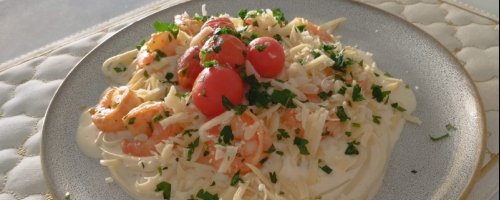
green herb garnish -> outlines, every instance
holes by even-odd
[[[320,92],[318,95],[320,98],[321,99],[324,101],[325,101],[330,97],[333,95],[333,91],[329,91],[328,93],[324,92]]]
[[[381,121],[379,121],[383,118],[381,116],[377,116],[373,115],[372,118],[373,118],[373,122],[379,125],[381,124]]]
[[[269,172],[270,178],[272,183],[276,184],[277,182],[277,177],[276,172]]]
[[[329,166],[325,165],[326,166],[320,167],[325,173],[330,174],[331,174],[332,170],[333,171]]]
[[[355,141],[354,142],[350,142],[348,143],[348,147],[345,152],[346,155],[359,155],[359,151],[356,147],[356,145],[359,145],[360,143]]]
[[[239,183],[244,183],[243,179],[240,178],[240,171],[236,172],[234,176],[232,178],[230,184],[231,186],[235,186]]]
[[[295,145],[299,148],[300,152],[300,154],[305,155],[310,155],[310,154],[306,146],[309,142],[308,140],[299,138],[300,137],[296,137],[294,140],[294,145]]]
[[[170,200],[171,192],[171,184],[164,181],[160,183],[156,186],[155,192],[163,192],[163,198],[166,200]]]
[[[196,147],[197,148],[199,145],[199,139],[200,141],[199,136],[196,140],[188,145],[188,156],[187,161],[191,161],[193,153],[194,153]]]
[[[446,127],[447,130],[450,131],[457,131],[457,128],[450,124],[447,124]]]
[[[286,89],[282,91],[278,90],[274,90],[270,97],[271,101],[275,103],[279,103],[288,108],[296,108],[296,106],[293,102],[293,98],[297,97],[296,96],[293,92],[287,89]]]
[[[158,114],[152,118],[153,123],[155,123],[159,121],[163,118],[163,115],[160,113]]]
[[[430,136],[431,140],[435,142],[440,141],[446,138],[450,137],[450,135],[448,134],[446,134],[442,136],[437,138]]]
[[[290,138],[290,136],[286,130],[282,129],[278,129],[279,135],[278,133],[277,138],[279,141],[283,139],[283,138],[288,139],[286,138]]]
[[[256,49],[260,52],[264,51],[266,49],[266,45],[264,44],[260,45],[256,45],[255,48]]]
[[[393,103],[395,104],[391,104],[392,107],[399,111],[403,112],[408,111],[406,109],[398,105],[400,104],[397,103]]]
[[[355,85],[353,89],[353,91],[352,98],[354,102],[364,101],[365,99],[361,93],[362,91],[362,89],[360,85]]]
[[[347,115],[344,108],[342,106],[338,106],[337,109],[336,115],[338,116],[341,122],[345,122],[350,119]]]
[[[230,144],[230,141],[233,140],[234,140],[234,136],[232,132],[231,126],[225,126],[221,131],[220,135],[224,144]]]
[[[158,32],[167,32],[167,31],[171,33],[176,39],[179,32],[179,28],[176,24],[164,23],[162,23],[157,21],[153,24],[154,26],[154,27],[157,31]]]

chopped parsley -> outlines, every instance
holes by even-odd
[[[298,135],[299,134],[301,130],[298,128],[297,128],[293,131]]]
[[[162,176],[163,172],[163,170],[161,166],[159,168],[158,166],[158,171],[160,176]]]
[[[264,44],[260,45],[256,45],[255,48],[256,49],[260,52],[264,51],[266,49],[266,45]]]
[[[235,173],[231,180],[230,184],[231,186],[235,186],[239,183],[244,183],[243,179],[240,178],[240,171],[239,171]]]
[[[298,59],[297,62],[302,65],[304,65],[305,59],[301,58],[302,59]]]
[[[301,156],[302,155],[310,155],[310,154],[306,146],[309,142],[308,140],[299,138],[300,137],[296,137],[294,140],[294,145],[295,145],[299,148]]]
[[[276,150],[275,145],[274,147],[274,143],[267,151],[264,151],[264,153],[269,154],[271,154],[275,152]]]
[[[245,19],[248,13],[248,10],[247,9],[243,9],[239,11],[238,15],[242,20],[246,20]]]
[[[337,44],[328,44],[322,43],[319,48],[321,50],[327,53],[330,53],[337,48]]]
[[[186,131],[185,129],[182,135],[182,136],[189,135],[187,136],[192,137],[192,132],[196,132],[199,130],[197,129],[187,129]]]
[[[267,157],[263,158],[261,161],[260,159],[260,164],[262,165],[266,162],[267,162],[269,158]]]
[[[383,118],[381,116],[377,116],[373,115],[372,118],[373,118],[373,122],[379,125],[381,124],[381,121],[379,121]]]
[[[136,117],[131,117],[129,120],[128,124],[131,125],[133,125],[135,123]]]
[[[158,114],[152,118],[153,123],[155,123],[159,121],[163,118],[163,115],[160,113]]]
[[[141,161],[141,165],[143,169],[145,168],[145,164]]]
[[[383,101],[390,93],[391,95],[391,91],[387,91],[383,92],[382,90],[382,86],[373,84],[371,88],[372,88],[372,95],[374,99],[376,99],[379,103]]]
[[[353,89],[353,91],[352,98],[354,102],[364,101],[365,99],[361,93],[362,91],[362,89],[360,85],[355,85]]]
[[[174,78],[174,74],[169,72],[169,74],[168,72],[165,76],[166,81],[163,82],[174,84],[172,85],[176,85],[179,83],[176,81],[171,80]]]
[[[229,110],[234,109],[236,115],[241,115],[246,111],[248,106],[244,105],[239,105],[235,106],[226,96],[223,96],[222,99],[222,103],[224,107],[227,111],[231,111]]]
[[[385,76],[393,78],[393,76],[389,73],[387,72],[383,75]]]
[[[262,35],[258,33],[254,32],[253,32],[251,36],[249,37],[251,38],[247,37],[242,37],[242,39],[246,46],[248,46],[250,42],[252,42],[254,39],[262,37]]]
[[[311,51],[310,52],[312,56],[313,54],[314,59],[315,59],[321,56],[322,54],[319,52],[317,52],[313,50]]]
[[[330,172],[334,171],[327,165],[326,165],[322,167],[320,167],[325,173],[330,174],[332,173]]]
[[[191,161],[192,157],[193,154],[195,150],[199,145],[199,139],[200,141],[199,136],[195,141],[189,144],[188,147],[189,148],[187,161]]]
[[[296,96],[293,92],[287,89],[286,89],[282,91],[278,90],[274,90],[270,97],[271,101],[275,103],[279,103],[288,108],[296,108],[296,106],[293,102],[293,98],[297,97]]]
[[[457,131],[457,128],[450,124],[447,124],[446,127],[447,130],[450,131]]]
[[[154,57],[155,61],[157,61],[157,62],[161,60],[161,58],[167,57],[167,55],[161,51],[160,50],[156,50],[157,55]]]
[[[70,193],[68,192],[66,192],[64,198],[67,200],[71,199],[70,198]]]
[[[255,27],[259,27],[258,21],[255,21],[252,25]]]
[[[269,172],[270,178],[272,183],[276,184],[277,182],[277,177],[276,172]]]
[[[163,198],[166,200],[170,200],[171,192],[171,184],[164,181],[160,183],[156,186],[155,192],[162,192],[163,194]]]
[[[351,59],[345,60],[344,57],[344,50],[342,50],[337,53],[338,54],[332,53],[330,56],[331,59],[335,61],[334,65],[332,67],[334,70],[341,71],[345,72],[346,68],[356,63],[355,61]]]
[[[284,41],[282,40],[282,36],[279,34],[277,34],[272,37],[279,42],[280,42]]]
[[[345,95],[345,94],[347,90],[347,88],[343,86],[337,91],[337,94]]]
[[[199,55],[198,53],[196,56],[195,54],[192,58],[197,60],[201,60],[201,59]]]
[[[346,155],[359,155],[359,151],[356,147],[356,145],[358,145],[361,143],[354,141],[348,143],[348,147],[345,152]]]
[[[435,138],[435,137],[430,136],[431,140],[435,142],[440,141],[449,137],[451,136],[448,134],[446,134],[440,137]]]
[[[406,109],[398,105],[400,104],[397,103],[395,103],[391,105],[392,107],[399,111],[403,112],[408,111]]]
[[[175,96],[180,98],[184,98],[188,96],[189,93],[184,94],[178,93],[176,93]]]
[[[352,136],[352,132],[346,131],[345,134],[346,136],[351,137]]]
[[[143,73],[144,77],[149,78],[150,77],[148,72],[145,70]]]
[[[144,46],[146,42],[144,39],[140,44],[141,45],[136,46],[137,50],[141,50],[142,46]]]
[[[296,29],[296,31],[300,33],[306,31],[307,29],[306,30],[306,25],[300,25],[302,26],[297,26]]]
[[[283,139],[283,138],[288,139],[286,138],[290,138],[290,136],[286,130],[282,129],[278,129],[279,135],[278,133],[277,138],[279,141]]]
[[[126,67],[122,68],[117,67],[113,68],[114,71],[118,73],[124,72],[128,69]]]
[[[233,140],[234,140],[234,136],[232,132],[231,126],[225,126],[221,131],[220,135],[222,139],[221,139],[224,143],[225,144],[230,144],[230,141]]]
[[[197,16],[192,19],[199,21],[206,22],[208,21],[210,17],[208,16]]]
[[[410,85],[408,83],[405,87],[408,89],[410,89]]]
[[[213,194],[213,195],[207,191],[205,191],[202,189],[197,193],[196,197],[200,198],[202,200],[219,200],[219,198],[218,194]]]
[[[176,24],[164,23],[162,23],[157,21],[153,24],[154,26],[154,27],[157,31],[158,32],[167,32],[167,31],[171,33],[176,39],[179,32],[179,28]]]
[[[273,15],[279,24],[282,25],[280,24],[286,25],[288,23],[280,9],[273,9],[272,11]]]
[[[345,112],[345,110],[342,106],[338,106],[337,109],[336,115],[338,116],[341,122],[345,122],[350,119]]]
[[[361,127],[361,124],[357,123],[352,123],[352,127],[359,128]]]
[[[333,91],[329,91],[328,93],[324,92],[320,92],[318,95],[320,98],[321,99],[324,101],[325,101],[330,97],[333,95]]]
[[[282,151],[276,151],[276,155],[277,154],[281,156],[285,155],[284,154],[284,152]]]

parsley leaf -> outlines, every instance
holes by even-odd
[[[388,72],[384,74],[385,76],[393,78],[393,76],[389,73]]]
[[[346,133],[345,131],[345,135],[349,137],[352,135],[352,132],[347,131]]]
[[[287,89],[286,89],[282,91],[278,90],[274,90],[270,97],[271,101],[272,101],[275,103],[279,103],[288,108],[296,108],[296,106],[293,102],[293,98],[297,97],[296,96],[293,92]]]
[[[359,128],[361,127],[361,124],[357,123],[352,123],[352,127]]]
[[[242,104],[235,106],[232,108],[235,110],[235,114],[237,115],[241,115],[247,110],[247,106],[245,105],[240,105]]]
[[[377,116],[373,115],[372,118],[373,118],[373,122],[379,125],[381,124],[381,121],[379,121],[383,118],[381,116]]]
[[[279,42],[280,42],[284,41],[282,40],[282,36],[279,34],[277,34],[272,37]]]
[[[225,126],[221,131],[220,136],[221,136],[224,143],[225,144],[230,144],[230,141],[233,140],[234,140],[234,136],[232,132],[231,126]]]
[[[360,143],[355,141],[353,142],[348,143],[348,147],[345,152],[346,155],[359,155],[359,151],[356,147],[355,145],[359,145]]]
[[[142,46],[144,46],[146,42],[144,39],[140,44],[141,45],[136,46],[137,50],[141,50]]]
[[[122,68],[117,67],[113,68],[114,71],[118,73],[124,72],[128,69],[126,67]]]
[[[290,138],[290,136],[286,130],[282,129],[278,129],[279,135],[278,133],[277,137],[279,141],[283,139],[283,138],[288,139],[286,138]]]
[[[157,21],[153,24],[154,26],[154,27],[157,31],[158,32],[167,32],[167,31],[171,33],[176,39],[179,32],[179,28],[176,24],[164,23],[162,23]]]
[[[264,44],[260,45],[256,45],[255,48],[256,49],[260,52],[264,51],[266,49],[266,45]]]
[[[279,24],[283,24],[282,23],[285,25],[288,23],[280,9],[273,9],[272,12],[275,18]]]
[[[272,183],[276,184],[277,182],[277,177],[276,172],[269,172],[270,178]]]
[[[442,136],[437,138],[430,136],[431,140],[435,142],[442,140],[451,136],[448,134],[446,134]]]
[[[135,123],[136,117],[131,117],[129,120],[128,124],[131,125],[133,125]]]
[[[406,109],[398,105],[400,104],[397,103],[393,103],[395,104],[391,104],[392,107],[399,111],[403,112],[408,111]]]
[[[243,179],[240,178],[240,171],[236,172],[234,176],[232,178],[230,184],[231,186],[235,186],[239,183],[244,183]]]
[[[337,91],[337,94],[345,95],[345,94],[347,90],[347,88],[343,86],[338,90],[340,91]]]
[[[302,26],[297,26],[296,29],[296,31],[300,33],[306,31],[307,29],[306,30],[306,25],[300,25]]]
[[[202,189],[197,193],[196,197],[200,198],[202,200],[219,200],[219,198],[218,194],[215,194],[213,195],[207,191],[205,191]]]
[[[315,59],[321,56],[322,54],[319,52],[317,52],[313,50],[309,52],[313,55],[314,59]]]
[[[296,137],[294,140],[294,145],[295,145],[299,148],[300,152],[300,154],[305,155],[310,155],[310,154],[306,146],[309,142],[308,140],[299,138],[300,137]]]
[[[360,85],[355,85],[353,89],[353,92],[352,97],[354,102],[364,101],[365,99],[361,93],[362,91],[362,89]]]
[[[282,151],[276,151],[276,155],[277,154],[281,156],[285,155],[284,154],[284,152]]]
[[[457,128],[450,124],[447,124],[446,127],[447,130],[450,131],[457,131]]]
[[[377,100],[378,102],[382,102],[385,98],[387,96],[392,92],[390,91],[383,92],[382,90],[382,86],[373,84],[371,88],[372,88],[372,94],[373,98]]]
[[[162,176],[163,170],[161,166],[159,168],[158,166],[158,171],[160,176]]]
[[[327,53],[332,51],[336,49],[337,48],[337,44],[326,44],[322,43],[319,48],[321,50]]]
[[[333,95],[333,91],[329,91],[328,93],[324,92],[320,92],[318,95],[320,98],[321,99],[324,101],[325,101],[330,97]]]
[[[171,184],[164,181],[160,183],[156,186],[155,192],[163,192],[163,198],[166,200],[170,200],[171,192]]]
[[[274,143],[267,151],[264,151],[264,153],[271,154],[275,152],[276,150],[275,145],[274,147]]]
[[[326,165],[320,168],[326,173],[329,174],[331,174],[332,170],[333,171],[329,166]]]
[[[248,13],[248,10],[247,9],[243,9],[239,11],[238,15],[242,20],[246,20],[245,19]]]
[[[342,106],[338,106],[337,109],[336,115],[338,116],[341,122],[345,122],[349,119],[350,119],[347,115],[344,108]]]
[[[163,117],[161,113],[158,114],[152,118],[153,123],[155,123],[161,120]]]
[[[189,144],[188,147],[189,148],[187,161],[191,161],[193,153],[194,153],[196,147],[197,148],[199,145],[199,140],[200,142],[199,136],[195,141]]]
[[[222,104],[227,111],[230,111],[234,106],[234,105],[226,96],[222,96]]]
[[[198,17],[194,17],[193,19],[198,21],[207,22],[208,21],[210,17],[208,16],[196,16]]]

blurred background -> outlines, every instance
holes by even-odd
[[[127,12],[148,4],[155,2],[157,0],[0,0],[0,46],[4,48],[0,53],[0,63],[4,62],[19,56],[86,29]],[[460,0],[463,2],[484,10],[498,16],[499,0]]]

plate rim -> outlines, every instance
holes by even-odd
[[[477,162],[473,174],[462,193],[457,200],[466,200],[472,191],[477,182],[483,177],[481,177],[484,161],[484,155],[486,151],[487,141],[487,131],[486,114],[481,96],[474,81],[458,58],[439,41],[431,35],[412,23],[394,14],[372,5],[355,0],[338,0],[341,1],[348,1],[359,6],[375,10],[380,13],[406,24],[425,37],[434,43],[454,60],[461,72],[466,78],[464,81],[468,82],[472,87],[472,92],[478,111],[477,121],[481,124],[479,132],[481,132],[481,145]],[[173,2],[169,2],[156,6],[153,10],[157,10],[147,14],[137,19],[120,29],[93,48],[73,67],[65,77],[55,92],[44,115],[44,119],[46,119],[50,112],[55,106],[53,103],[54,98],[58,95],[60,89],[66,82],[69,75],[93,52],[97,49],[105,42],[131,26],[155,14],[185,3],[191,2],[187,1],[174,3],[160,10],[159,8]],[[47,165],[45,161],[44,144],[47,140],[44,133],[47,132],[45,121],[42,128],[42,137],[40,143],[40,158],[42,171],[44,179],[50,194],[53,198],[58,199],[58,197],[53,194],[57,194],[53,186],[51,177],[47,171]],[[135,14],[136,17],[151,11],[152,10],[148,10],[147,11]],[[132,19],[135,16],[131,16]]]

